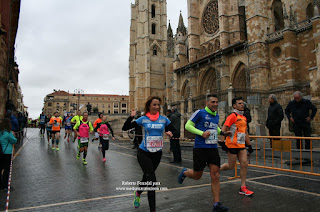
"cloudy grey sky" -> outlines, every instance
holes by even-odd
[[[128,76],[129,68],[128,68],[131,8],[131,4],[135,0],[120,0],[116,1],[108,0],[27,0],[21,2],[20,18],[16,43],[16,55],[20,72],[19,79],[24,97],[24,104],[29,107],[30,117],[35,118],[41,113],[44,97],[55,89],[65,90],[71,92],[78,88],[83,89],[85,93],[114,94],[128,95],[129,91]],[[187,26],[187,0],[167,0],[168,17],[175,34],[181,9],[185,22]]]

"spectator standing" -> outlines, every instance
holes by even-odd
[[[173,163],[181,163],[181,156],[180,139],[180,135],[181,119],[181,115],[177,110],[176,108],[173,108],[169,118],[173,127],[175,128],[175,132],[173,132],[173,137],[174,138],[170,139],[170,143],[171,149],[173,153],[173,161],[170,162]]]
[[[292,121],[294,130],[295,136],[301,137],[302,135],[306,137],[310,137],[311,135],[311,128],[310,121],[315,117],[317,110],[317,108],[308,100],[303,98],[301,92],[297,91],[293,93],[294,100],[290,101],[287,106],[285,110],[285,114],[291,123]],[[310,149],[310,140],[306,138],[305,143],[305,149]],[[300,139],[297,139],[297,141],[296,145],[297,149],[300,149]],[[311,111],[311,116],[310,113],[310,109]]]
[[[7,116],[10,120],[11,124],[11,127],[12,131],[17,132],[19,131],[19,124],[17,119],[15,115],[13,115],[11,110],[8,110],[7,112]]]
[[[281,105],[277,102],[277,98],[275,94],[270,94],[269,97],[269,101],[270,105],[268,108],[268,115],[266,123],[266,126],[269,130],[269,135],[272,136],[280,136],[281,122],[283,120],[284,116],[283,109]],[[272,149],[272,139],[270,139],[270,146]]]
[[[250,112],[250,108],[249,110],[248,106],[246,102],[244,102],[244,116],[246,117],[247,121],[247,129],[249,134],[250,132],[249,124],[252,120],[252,118]]]

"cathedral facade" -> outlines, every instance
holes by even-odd
[[[268,103],[268,96],[272,93],[277,95],[279,102],[284,109],[292,98],[293,91],[300,90],[305,98],[310,99],[316,106],[320,106],[320,18],[319,14],[320,0],[188,0],[188,28],[185,27],[181,13],[179,19],[179,25],[174,35],[170,25],[166,27],[166,0],[137,0],[132,7],[131,38],[130,47],[130,108],[142,109],[143,103],[149,95],[158,95],[164,99],[165,107],[177,107],[186,119],[196,110],[204,107],[206,94],[213,93],[219,95],[219,114],[222,122],[231,109],[231,99],[235,96],[242,96],[249,106],[253,120],[251,128],[254,134],[256,124],[264,124],[266,119]],[[317,115],[312,123],[314,133],[320,134],[319,115]],[[282,134],[288,134],[288,120],[283,120]]]

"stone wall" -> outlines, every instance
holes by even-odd
[[[7,47],[4,39],[6,38],[2,35],[0,37],[0,100],[1,98],[0,105],[0,118],[3,118],[5,113],[5,107],[7,96],[7,77],[8,79],[7,72]]]

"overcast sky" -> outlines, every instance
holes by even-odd
[[[85,93],[114,94],[125,95],[129,94],[128,68],[131,9],[131,4],[135,0],[120,0],[116,1],[106,0],[27,0],[21,2],[21,6],[18,30],[16,41],[16,56],[20,71],[19,80],[24,98],[24,104],[29,107],[29,117],[36,118],[40,114],[43,106],[43,100],[46,95],[53,92],[53,88],[71,92],[80,87]],[[187,0],[167,0],[168,18],[175,34],[181,9],[185,23],[187,26]]]

